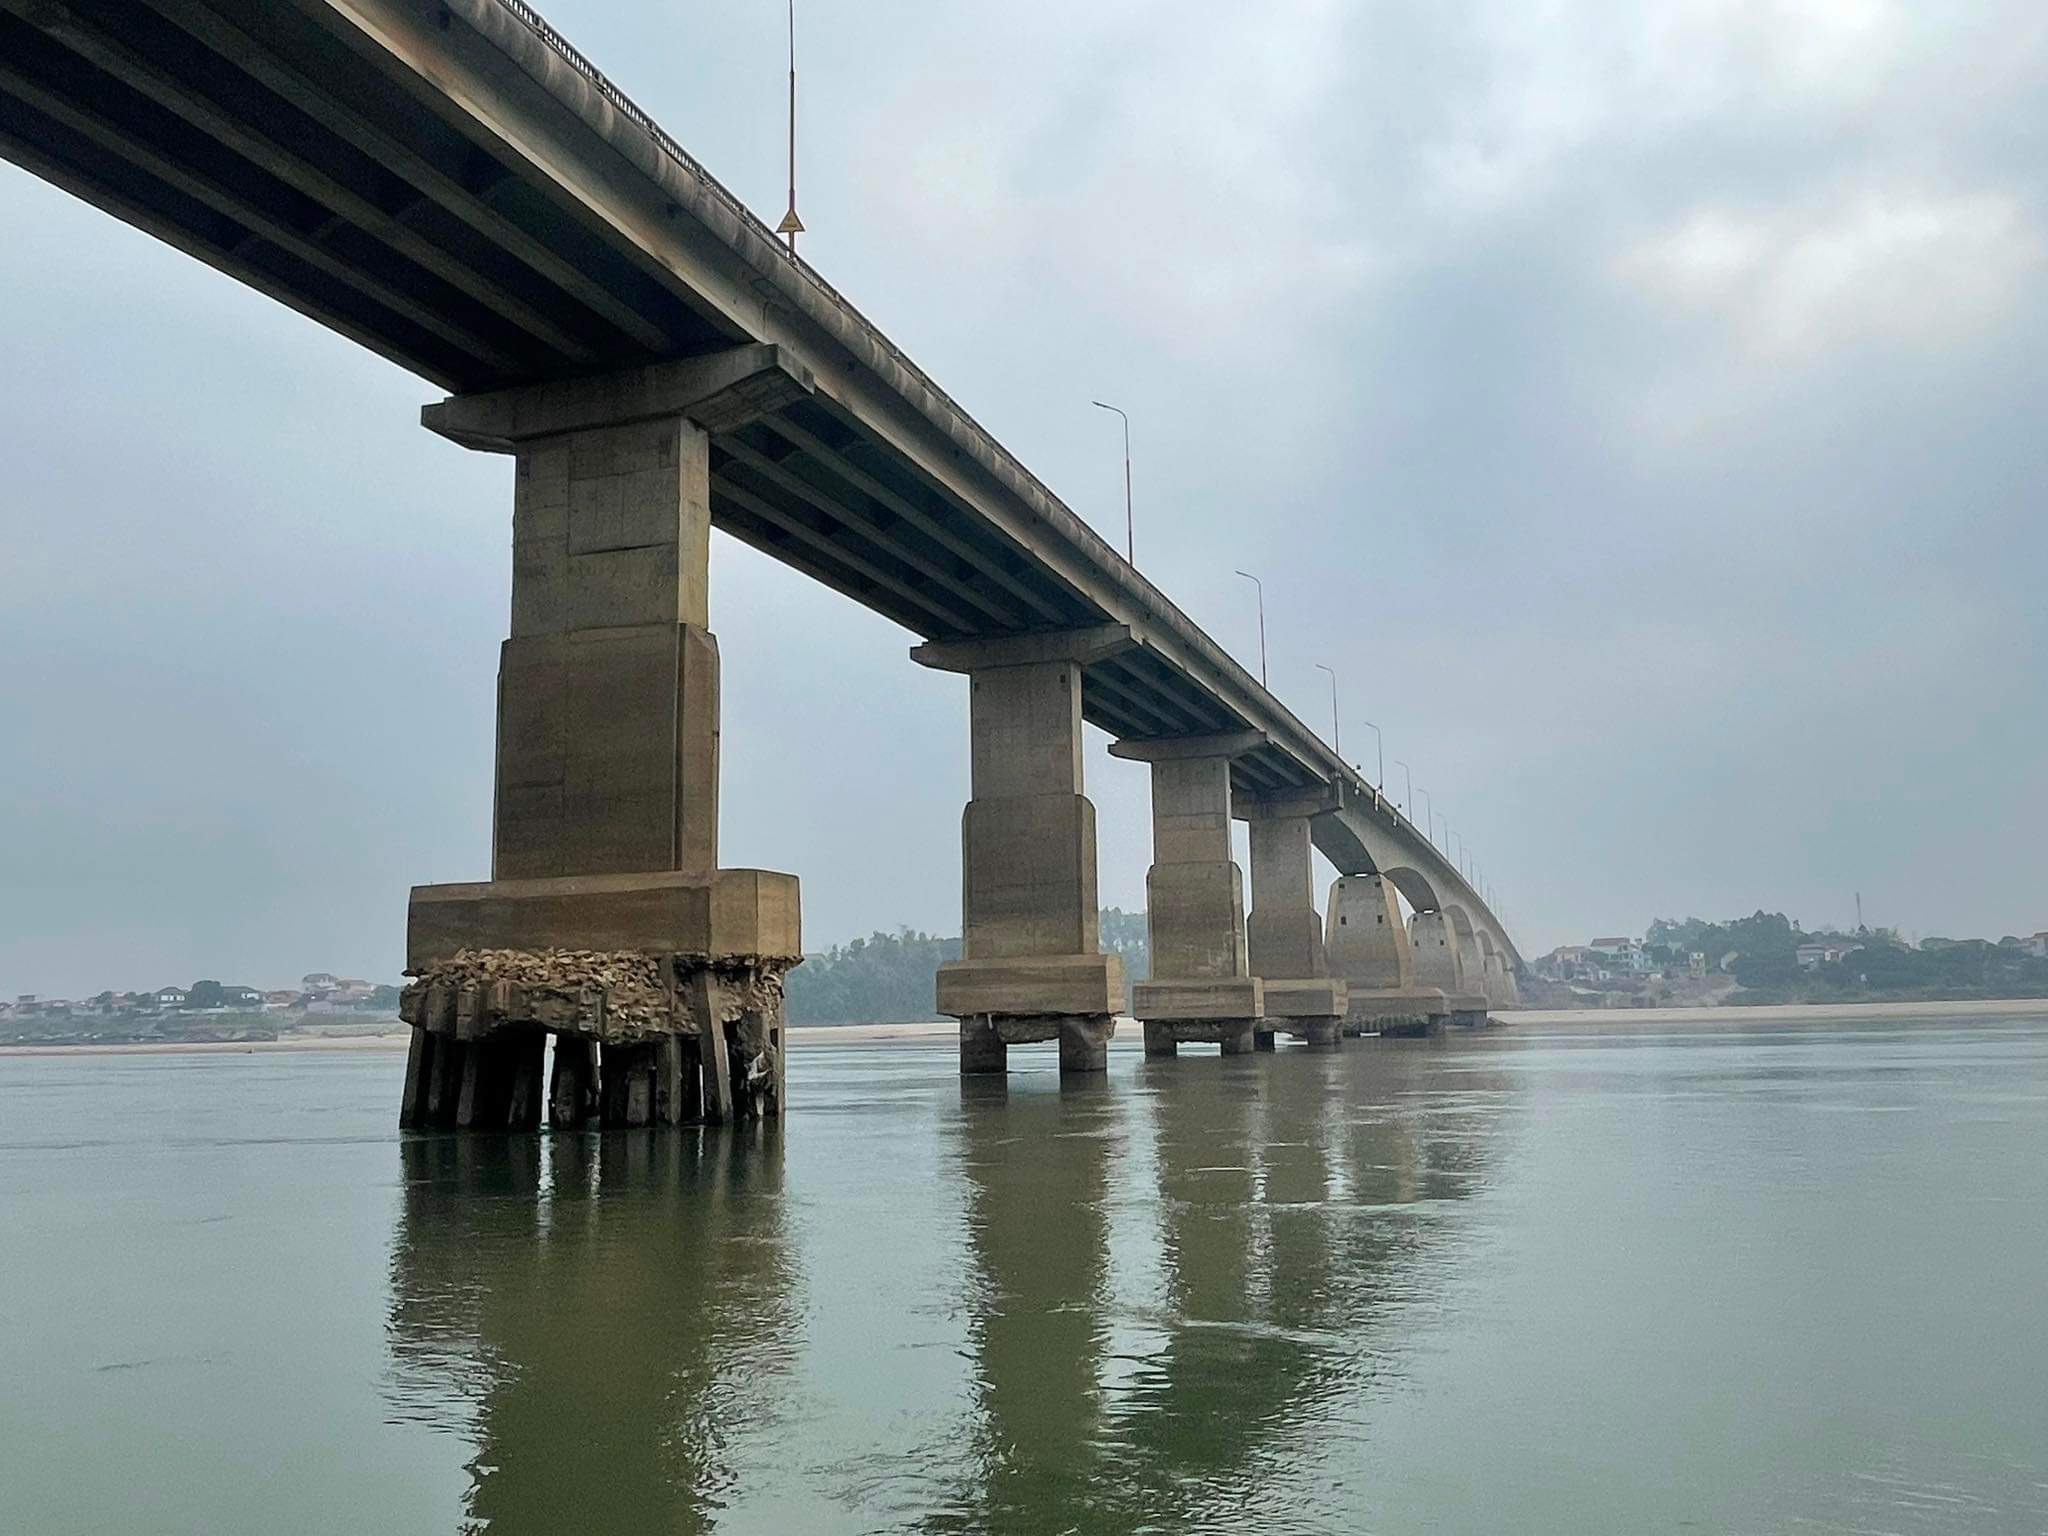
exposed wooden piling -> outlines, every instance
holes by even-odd
[[[734,1117],[734,1100],[727,1038],[724,1026],[725,988],[717,974],[708,968],[697,971],[689,979],[687,988],[689,1007],[701,1027],[698,1035],[703,1094],[703,1118],[710,1123],[730,1124]]]
[[[653,1124],[655,1101],[655,1048],[652,1042],[630,1044],[609,1043],[604,1046],[602,1056],[603,1123],[607,1129],[639,1128]]]
[[[401,996],[401,1016],[415,1028],[400,1121],[408,1128],[451,1127],[478,1131],[532,1130],[545,1119],[561,1130],[742,1122],[780,1115],[785,1083],[782,975],[787,963],[745,955],[712,961],[702,955],[651,956],[597,951],[517,952],[468,950],[428,970]],[[546,1073],[546,1039],[556,1039],[552,1077]]]
[[[600,1108],[598,1043],[585,1036],[562,1034],[556,1038],[549,1097],[549,1122],[555,1129],[578,1131],[596,1119]]]
[[[401,1104],[400,1129],[420,1129],[425,1123],[432,1056],[436,1042],[435,1037],[425,1030],[416,1027],[412,1030]]]
[[[463,1058],[469,1047],[450,1036],[436,1036],[429,1066],[427,1103],[423,1123],[427,1127],[444,1128],[455,1124],[462,1077]]]
[[[546,1048],[546,1034],[539,1030],[521,1031],[508,1040],[506,1046],[510,1062],[510,1085],[508,1097],[506,1128],[517,1131],[531,1131],[540,1128],[544,1103],[544,1079]]]

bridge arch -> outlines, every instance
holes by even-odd
[[[1433,883],[1417,869],[1404,865],[1391,865],[1379,868],[1377,872],[1399,892],[1413,912],[1436,910],[1442,905]]]

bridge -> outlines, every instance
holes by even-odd
[[[1152,973],[1131,999],[1150,1054],[1208,1041],[1224,1052],[1475,1022],[1513,1002],[1520,957],[1504,926],[1452,861],[1071,510],[521,0],[0,0],[0,155],[346,336],[448,392],[422,412],[426,427],[469,449],[515,456],[512,602],[500,666],[492,878],[412,891],[405,1012],[415,1029],[401,1118],[406,1125],[640,1124],[776,1114],[782,1097],[780,977],[801,955],[796,878],[718,863],[719,670],[706,560],[715,526],[915,634],[914,660],[969,680],[972,796],[962,816],[963,956],[938,976],[939,1009],[959,1019],[962,1072],[1002,1072],[1010,1045],[1056,1040],[1063,1071],[1100,1071],[1125,990],[1117,961],[1098,952],[1095,812],[1084,790],[1082,722],[1111,733],[1115,755],[1151,764],[1155,855],[1147,881]],[[1250,912],[1230,844],[1233,817],[1250,823]],[[1317,912],[1311,846],[1342,874]],[[541,1081],[547,1034],[557,1037],[552,1080]]]

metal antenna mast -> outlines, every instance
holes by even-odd
[[[793,258],[796,252],[796,236],[805,230],[796,208],[796,71],[794,57],[794,0],[788,0],[788,17],[789,96],[788,105],[788,208],[775,232],[786,237],[789,252]]]

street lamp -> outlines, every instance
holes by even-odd
[[[1413,792],[1423,799],[1426,819],[1424,826],[1425,836],[1433,845],[1435,841],[1434,831],[1435,817],[1432,798],[1426,789],[1417,789]]]
[[[1384,788],[1384,760],[1383,737],[1381,730],[1374,722],[1367,720],[1362,722],[1375,731],[1378,763],[1378,773],[1376,783],[1376,787]]]
[[[1095,406],[1118,414],[1123,420],[1127,526],[1127,562],[1135,566],[1131,484],[1131,466],[1129,424],[1128,414],[1119,407],[1097,400],[1090,402]]]
[[[1337,678],[1333,669],[1324,664],[1316,663],[1317,668],[1326,672],[1330,676],[1333,717],[1333,731],[1332,746],[1341,759],[1341,730],[1338,713]]]
[[[1263,586],[1259,578],[1242,570],[1238,570],[1234,573],[1252,582],[1257,590],[1258,621],[1259,627],[1259,652],[1261,664],[1260,680],[1262,687],[1268,686],[1266,636],[1263,603]]]
[[[1396,760],[1396,765],[1403,769],[1406,783],[1407,793],[1402,806],[1403,815],[1408,818],[1412,826],[1412,814],[1414,791],[1412,780],[1412,772],[1404,761]]]

